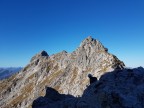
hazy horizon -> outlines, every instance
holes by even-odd
[[[109,52],[115,55],[124,62],[127,67],[133,67],[144,66],[144,53],[143,49],[144,43],[144,0],[103,0],[99,1],[91,0],[69,0],[71,1],[63,0],[45,0],[41,1],[35,0],[26,0],[22,1],[18,0],[1,0],[0,3],[0,41],[0,67],[23,67],[28,64],[32,56],[39,52],[43,50],[47,51],[49,55],[51,55],[65,50],[68,52],[72,52],[78,47],[82,40],[90,36],[94,38],[99,40],[105,47],[109,49]]]

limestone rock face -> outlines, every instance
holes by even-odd
[[[5,108],[9,108],[22,107],[27,108],[31,107],[33,100],[39,97],[40,96],[44,96],[45,94],[45,88],[46,86],[51,87],[57,90],[59,93],[68,94],[75,96],[81,96],[86,87],[89,83],[87,76],[89,74],[91,74],[99,79],[100,76],[107,72],[111,70],[117,69],[123,69],[125,65],[122,61],[121,61],[115,56],[109,53],[108,54],[108,49],[103,46],[99,41],[92,38],[93,37],[89,37],[84,40],[76,50],[71,53],[68,53],[65,51],[49,56],[46,51],[43,51],[37,54],[33,57],[32,58],[29,64],[21,71],[18,74],[14,75],[8,79],[4,80],[0,82],[0,89],[1,93],[0,102],[0,107]]]

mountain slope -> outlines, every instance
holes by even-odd
[[[48,55],[47,52],[43,51],[37,54],[33,57],[32,58],[30,62],[22,71],[8,79],[0,82],[0,89],[2,98],[0,100],[0,106],[3,107],[9,108],[16,107],[24,107],[26,108],[31,107],[33,100],[39,97],[40,96],[44,96],[45,94],[45,86],[51,87],[54,88],[61,93],[68,94],[70,94],[74,96],[82,95],[83,91],[89,83],[87,76],[88,74],[92,74],[94,76],[98,78],[106,72],[116,69],[120,69],[124,68],[124,63],[121,61],[115,56],[109,53],[108,54],[108,49],[105,48],[99,41],[92,38],[93,37],[89,37],[84,40],[76,50],[71,53],[68,53],[65,51],[55,54],[51,56]]]
[[[140,67],[139,68],[131,69],[124,69],[111,72],[105,74],[101,76],[101,78],[93,83],[85,89],[83,95],[80,97],[73,97],[72,95],[68,95],[60,94],[54,89],[49,87],[46,88],[46,94],[44,97],[40,97],[33,102],[33,108],[144,108],[144,68]]]

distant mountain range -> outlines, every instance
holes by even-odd
[[[15,73],[19,72],[22,68],[23,67],[9,67],[3,68],[5,67],[0,67],[0,80],[4,79],[9,77]]]

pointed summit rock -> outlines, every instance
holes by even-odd
[[[33,100],[34,100],[40,96],[44,96],[45,94],[45,87],[51,87],[55,89],[59,92],[63,94],[69,94],[75,96],[82,95],[83,91],[89,83],[89,80],[87,76],[88,74],[92,74],[93,76],[98,78],[105,73],[115,69],[121,69],[125,66],[123,62],[121,61],[115,56],[109,53],[108,52],[104,46],[97,40],[92,38],[93,37],[89,37],[84,40],[76,50],[71,53],[68,53],[65,51],[49,56],[48,55],[45,51],[43,51],[37,54],[33,57],[32,58],[30,62],[22,71],[8,79],[4,80],[0,82],[0,89],[1,93],[0,106],[2,108],[13,108],[20,107],[27,108],[31,107]]]
[[[47,52],[43,50],[43,51],[40,52],[41,56],[48,56]]]
[[[104,47],[98,40],[94,39],[90,36],[88,37],[83,41],[82,42],[80,45],[80,49],[82,47],[83,48],[87,50],[87,49],[91,49],[95,51],[105,51],[105,48]]]
[[[95,46],[101,45],[101,43],[97,40],[93,38],[90,36],[89,36],[81,42],[80,47],[84,47],[86,45],[91,45],[92,47]]]
[[[93,70],[98,70],[100,67],[100,71],[103,67],[103,71],[108,71],[109,69],[107,68],[111,68],[116,69],[118,67],[122,68],[124,67],[124,63],[119,60],[118,59],[117,57],[109,53],[108,54],[108,49],[103,46],[102,43],[95,39],[94,39],[90,36],[88,37],[83,41],[82,42],[78,48],[77,49],[75,53],[77,54],[77,63],[82,69],[91,68]]]
[[[39,52],[39,53],[32,57],[31,62],[42,57],[49,57],[49,56],[46,51],[42,50],[44,51]]]
[[[91,54],[96,53],[108,51],[108,49],[104,47],[101,43],[102,42],[97,41],[99,40],[94,39],[90,36],[88,37],[83,41],[82,42],[77,50],[78,53],[86,53],[85,57],[86,55],[87,57],[93,55]]]

